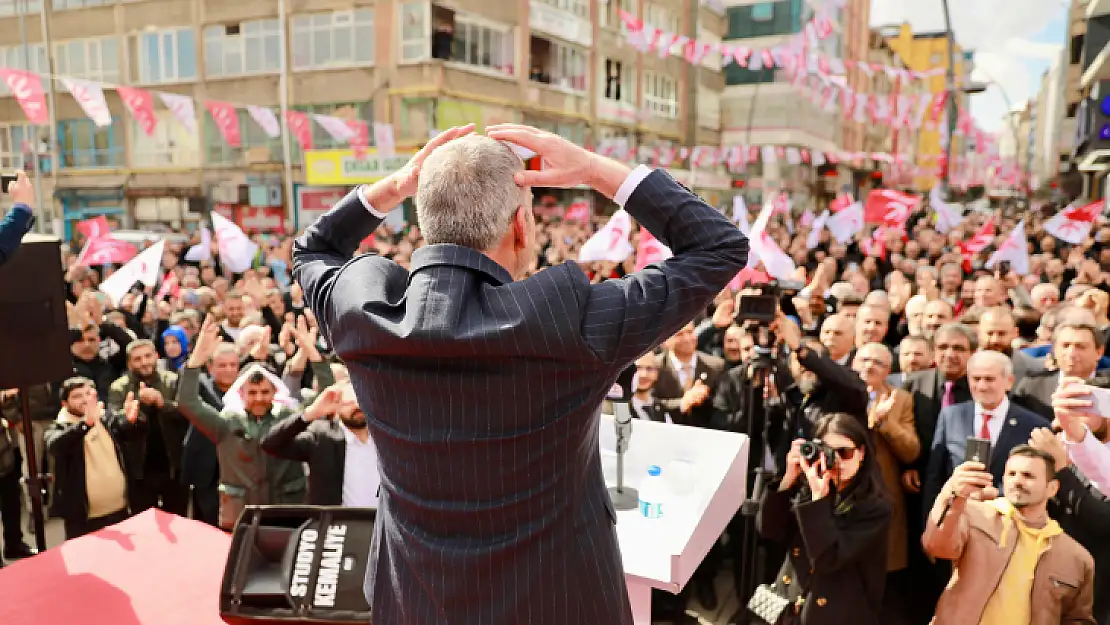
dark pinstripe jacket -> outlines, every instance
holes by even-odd
[[[672,249],[675,257],[627,277],[594,285],[576,263],[569,262],[515,283],[507,271],[476,250],[452,245],[430,245],[414,252],[410,272],[380,256],[350,256],[379,223],[353,192],[311,226],[294,245],[294,273],[327,338],[347,366],[379,453],[382,493],[366,589],[376,622],[391,625],[614,625],[632,623],[611,505],[603,480],[599,456],[599,407],[621,370],[693,319],[747,262],[747,240],[727,218],[684,189],[662,170],[644,178],[627,203],[626,211]]]

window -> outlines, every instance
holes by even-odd
[[[156,109],[157,122],[153,136],[149,136],[142,130],[134,119],[130,118],[131,157],[130,161],[136,168],[145,167],[197,167],[199,163],[199,140],[196,134],[189,132],[174,116],[171,111],[164,109]]]
[[[292,21],[292,66],[294,70],[318,69],[372,64],[374,60],[374,10],[370,8],[293,16]]]
[[[675,33],[679,33],[679,21],[677,15],[657,4],[649,3],[644,6],[644,15],[643,20],[646,26],[653,26],[666,32]]]
[[[644,100],[646,108],[657,116],[672,119],[677,118],[677,83],[674,78],[657,73],[645,72],[643,77],[644,81]]]
[[[250,21],[237,24],[214,25],[205,28],[204,33],[206,77],[229,77],[256,74],[274,73],[280,71],[282,48],[280,25],[276,19]]]
[[[585,0],[540,0],[540,1],[553,7],[573,14],[584,19],[589,19],[589,3]]]
[[[395,138],[401,141],[410,140],[422,143],[430,137],[431,131],[435,129],[435,100],[428,98],[403,98],[401,102],[401,127],[396,129],[400,135]]]
[[[605,59],[603,64],[604,88],[604,97],[609,100],[635,106],[635,64],[631,62],[624,62],[617,60]]]
[[[110,83],[120,83],[120,64],[118,44],[116,39],[109,37],[104,38],[84,39],[56,43],[54,47],[56,73],[63,76]]]
[[[735,6],[727,8],[728,28],[725,39],[736,39],[797,33],[801,27],[802,2],[798,0],[779,0],[775,2],[765,2],[757,5]]]
[[[9,125],[0,125],[0,169],[7,171],[24,169],[25,157],[32,155],[36,136],[36,128],[27,124],[13,124]]]
[[[774,68],[762,68],[758,70],[753,70],[740,66],[734,62],[724,67],[726,85],[734,86],[774,83],[776,76]]]
[[[241,139],[241,147],[235,148],[228,145],[221,132],[212,119],[211,113],[206,110],[201,111],[204,136],[204,155],[206,163],[214,165],[246,165],[247,154],[264,156],[268,162],[282,162],[282,137],[270,138],[250,116],[246,110],[237,109]],[[300,150],[295,140],[292,142],[294,151],[299,154]]]
[[[586,91],[586,63],[587,55],[585,51],[577,47],[533,36],[530,40],[531,46],[531,57],[530,80],[576,91]]]
[[[470,16],[456,15],[451,55],[451,60],[468,65],[492,70],[510,76],[514,74],[513,57],[513,31],[511,27],[490,23]]]
[[[197,77],[197,51],[195,35],[193,29],[178,29],[154,32],[145,32],[132,39],[131,58],[138,59],[137,63],[132,64],[132,80],[138,84],[159,84],[194,81]]]
[[[37,14],[41,12],[42,0],[0,0],[0,17],[7,16],[16,16],[22,13],[26,15]]]
[[[125,165],[123,126],[117,117],[109,127],[97,127],[90,119],[60,120],[57,126],[60,164],[62,168],[80,168],[121,167]]]
[[[765,22],[772,21],[775,15],[775,4],[772,2],[762,2],[751,6],[750,14],[753,21]]]
[[[628,33],[619,15],[619,10],[622,10],[632,15],[637,15],[637,7],[636,0],[603,0],[599,0],[599,25],[604,28],[616,29],[618,26],[623,35]]]
[[[409,62],[426,60],[432,47],[432,31],[431,8],[428,2],[422,1],[401,3],[398,14],[400,22],[400,62]]]
[[[54,11],[70,9],[76,9],[103,6],[114,4],[119,0],[52,0],[51,4]]]
[[[1069,48],[1069,65],[1077,65],[1081,63],[1082,59],[1083,47],[1085,37],[1082,33],[1071,37]]]
[[[43,44],[33,44],[26,47],[20,46],[0,47],[0,67],[15,69],[25,69],[42,74],[48,74],[49,68]],[[9,95],[10,91],[5,81],[0,81],[0,95]],[[28,59],[30,62],[28,68]]]
[[[699,86],[697,96],[698,121],[701,126],[710,129],[719,130],[721,125],[721,101],[720,94],[712,90]]]

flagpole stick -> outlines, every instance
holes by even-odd
[[[56,105],[54,79],[47,81],[48,110],[50,127],[49,132],[50,174],[53,188],[56,194],[59,164],[58,151]],[[52,38],[48,15],[48,6],[50,6],[49,11],[53,10],[49,3],[43,2],[40,8],[40,34],[43,41],[48,73],[53,77],[55,66],[52,45]],[[50,216],[55,216],[55,204],[52,196]],[[40,204],[40,210],[45,210],[45,204]],[[57,236],[62,236],[62,233],[53,233]],[[53,231],[53,222],[51,222],[51,231]]]
[[[289,72],[286,4],[285,0],[278,0],[278,17],[280,28],[281,52],[280,56],[279,97],[280,113],[283,124],[281,134],[284,172],[283,177],[287,218],[287,228],[295,230],[298,225],[294,189],[292,159],[292,148],[289,128],[286,121],[289,104],[289,91],[288,76]]]
[[[41,160],[39,154],[39,132],[36,128],[35,136],[31,146],[33,162],[33,179],[36,209],[40,216],[45,212],[41,179]],[[19,17],[19,26],[23,56],[23,64],[26,71],[32,71],[25,16],[29,8],[29,0],[23,0],[21,4],[17,6]],[[35,229],[39,232],[43,231],[42,219],[37,219]]]

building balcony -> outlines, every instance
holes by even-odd
[[[1110,15],[1110,0],[1090,0],[1087,6],[1085,19],[1090,20],[1102,16]]]

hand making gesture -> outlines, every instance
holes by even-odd
[[[222,341],[220,334],[220,327],[213,316],[207,315],[197,336],[196,344],[189,356],[186,366],[192,368],[204,367]]]

